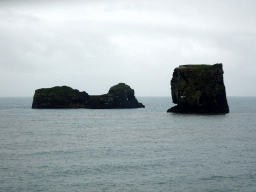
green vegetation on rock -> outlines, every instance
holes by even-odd
[[[124,83],[120,83],[116,85],[111,87],[109,90],[108,94],[112,94],[116,92],[121,91],[121,90],[126,91],[131,89],[130,86],[129,86]]]
[[[64,86],[54,86],[56,87],[48,88],[44,88],[36,90],[37,94],[38,93],[42,96],[48,96],[53,97],[61,95],[72,96],[77,96],[79,95],[79,91],[75,89],[70,88],[72,87]]]
[[[190,66],[194,69],[202,70],[210,67],[213,65],[201,64],[199,65],[192,65]]]

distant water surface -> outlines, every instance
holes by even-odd
[[[230,191],[256,191],[256,97],[227,97],[231,113],[223,115],[206,115],[165,113],[173,105],[170,97],[138,97],[139,102],[143,103],[147,107],[144,109],[113,109],[109,110],[81,109],[67,109],[49,110],[31,109],[32,98],[0,98],[0,191],[60,191],[175,191],[210,192],[221,191],[225,192]]]

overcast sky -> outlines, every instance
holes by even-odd
[[[35,89],[66,85],[93,95],[106,93],[111,86],[121,82],[128,84],[134,89],[136,96],[170,96],[170,82],[174,68],[184,64],[208,64],[223,63],[226,91],[228,96],[256,96],[256,10],[256,0],[141,0],[58,0],[8,0],[10,1],[0,0],[0,96],[33,96]]]

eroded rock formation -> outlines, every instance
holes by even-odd
[[[224,75],[222,64],[218,63],[213,65],[182,65],[175,69],[173,73],[173,77],[171,81],[171,90],[173,103],[178,104],[170,109],[166,112],[192,113],[229,113],[229,108],[226,97],[226,93],[224,84],[223,79],[223,73]]]
[[[80,92],[67,86],[63,86],[61,87],[57,86],[52,88],[44,88],[36,90],[33,99],[32,108],[46,108],[50,109],[57,108],[81,108],[100,109],[123,108],[144,108],[145,106],[141,103],[139,103],[134,95],[134,90],[127,85],[123,83],[119,83],[118,85],[111,87],[108,93],[103,95],[99,95],[91,96],[87,94],[89,93],[84,92]]]

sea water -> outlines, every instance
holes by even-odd
[[[230,114],[212,115],[180,114],[165,113],[173,105],[170,97],[138,97],[139,101],[145,105],[146,109],[107,109],[103,110],[93,109],[31,109],[32,98],[0,98],[0,191],[20,191],[24,192],[31,191],[118,191],[190,191],[194,192],[207,191],[249,191],[256,191],[256,97],[227,97],[230,109]]]

